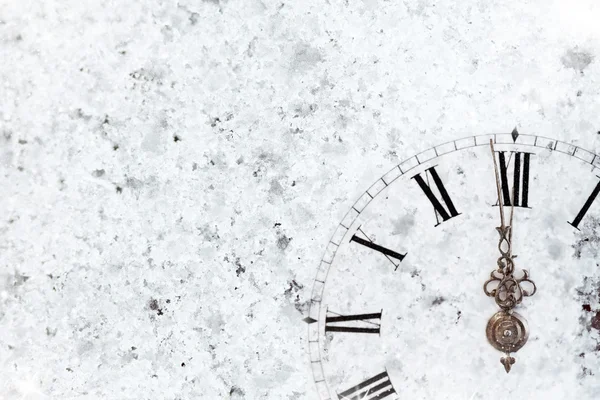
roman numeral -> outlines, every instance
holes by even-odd
[[[396,270],[398,267],[400,262],[405,258],[406,254],[402,254],[384,247],[375,243],[369,239],[367,235],[359,227],[358,230],[368,239],[364,239],[354,234],[349,241],[353,242],[352,241],[367,247],[371,249],[381,253],[386,256],[391,263],[394,264]],[[396,263],[393,259],[397,259]]]
[[[502,193],[503,197],[503,204],[510,207],[514,198],[514,206],[528,208],[530,164],[531,153],[513,152],[507,163],[505,152],[498,152]],[[508,179],[508,168],[511,161],[510,158],[514,158],[514,162],[512,186],[512,195]]]
[[[379,400],[387,397],[394,393],[396,393],[388,376],[387,372],[383,372],[341,393],[338,393],[338,400]]]
[[[413,177],[432,204],[436,214],[437,226],[441,223],[439,219],[438,214],[444,222],[460,214],[457,211],[444,185],[436,171],[434,166],[425,171],[427,179],[430,174],[445,205],[445,208],[443,204],[436,196],[420,174],[418,174]]]
[[[588,211],[590,207],[600,192],[600,181],[596,186],[575,218],[572,222],[569,222],[572,226],[579,230],[578,226],[585,215]]]
[[[380,323],[382,312],[369,314],[347,315],[346,316],[333,313],[336,316],[328,316],[332,312],[327,311],[325,322],[325,332],[340,332],[361,333],[380,334]],[[352,321],[356,322],[350,326],[346,326],[334,325],[341,322],[348,322]],[[370,320],[376,320],[375,322]]]

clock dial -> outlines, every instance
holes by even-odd
[[[403,161],[375,182],[353,205],[338,226],[325,251],[314,282],[309,319],[309,345],[312,371],[321,399],[445,399],[574,398],[591,399],[600,396],[600,339],[595,312],[599,309],[600,273],[597,261],[600,248],[600,206],[596,200],[600,191],[600,158],[586,150],[556,140],[514,133],[510,134],[479,135],[443,144]],[[486,337],[486,326],[499,307],[481,290],[498,260],[498,196],[489,144],[490,138],[494,143],[504,209],[514,205],[513,250],[517,269],[527,269],[537,285],[538,293],[515,308],[520,317],[503,316],[490,329],[490,335],[510,335],[513,330],[497,328],[513,320],[516,334],[528,324],[527,344],[521,348],[510,375],[506,375],[499,362],[501,354],[491,347]]]

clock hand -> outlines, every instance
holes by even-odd
[[[501,255],[498,259],[498,269],[492,271],[490,279],[484,283],[484,291],[489,297],[494,297],[497,304],[502,310],[498,312],[489,320],[486,332],[488,340],[493,347],[504,352],[506,356],[501,358],[501,362],[508,373],[515,362],[514,358],[509,353],[518,351],[526,342],[528,338],[528,330],[526,320],[511,309],[521,303],[523,297],[533,295],[536,290],[535,284],[529,278],[527,270],[523,270],[523,278],[517,279],[513,276],[514,264],[513,260],[516,256],[512,255],[512,228],[514,212],[514,187],[511,205],[510,221],[508,227],[505,223],[500,180],[494,151],[493,140],[489,140],[493,160],[501,222],[501,226],[497,228],[500,235],[500,240],[498,246]],[[533,288],[531,293],[520,286],[522,282],[530,283]],[[490,290],[491,285],[495,285],[494,289]]]
[[[492,138],[490,141],[490,147],[494,168],[498,202],[501,226],[496,228],[501,236],[498,247],[502,255],[498,260],[498,264],[499,268],[497,272],[501,272],[507,268],[512,269],[512,241],[511,243],[512,235],[512,224],[514,212],[514,194],[513,196],[513,200],[511,204],[510,225],[506,226],[505,222],[503,198],[497,162],[496,160],[494,147]],[[503,245],[506,245],[506,251],[503,250]]]
[[[501,187],[499,174],[497,162],[495,156],[495,152],[492,139],[490,139],[490,146],[494,168],[497,191],[498,200],[501,223],[501,227],[503,228],[505,227],[503,207],[501,191]]]
[[[511,257],[512,255],[512,238],[514,229],[513,228],[514,205],[515,203],[515,194],[514,185],[512,189],[511,209],[509,225],[509,234],[508,238],[509,246],[509,253]]]

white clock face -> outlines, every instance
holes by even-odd
[[[600,199],[600,157],[583,149],[540,136],[499,134],[469,137],[432,148],[399,164],[373,184],[358,200],[337,227],[319,267],[312,292],[309,331],[311,366],[321,399],[515,399],[594,399],[600,397],[600,324],[599,303]],[[514,195],[513,248],[516,270],[527,269],[539,290],[514,309],[529,322],[529,341],[514,355],[516,363],[507,375],[500,363],[501,354],[488,343],[485,330],[489,318],[499,310],[493,299],[484,295],[483,284],[497,266],[499,211],[490,139],[495,142],[496,158],[501,171],[506,211]]]

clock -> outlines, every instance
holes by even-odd
[[[598,262],[600,249],[600,156],[576,146],[541,136],[521,134],[515,129],[512,133],[476,135],[441,144],[401,162],[367,188],[341,220],[327,245],[314,280],[307,319],[310,365],[320,399],[517,399],[600,399],[600,278]],[[502,280],[502,260],[514,262],[515,284],[535,282],[535,289],[524,289],[518,302],[506,308],[492,298],[495,293],[487,284]],[[510,253],[502,242],[503,233],[510,236]]]

